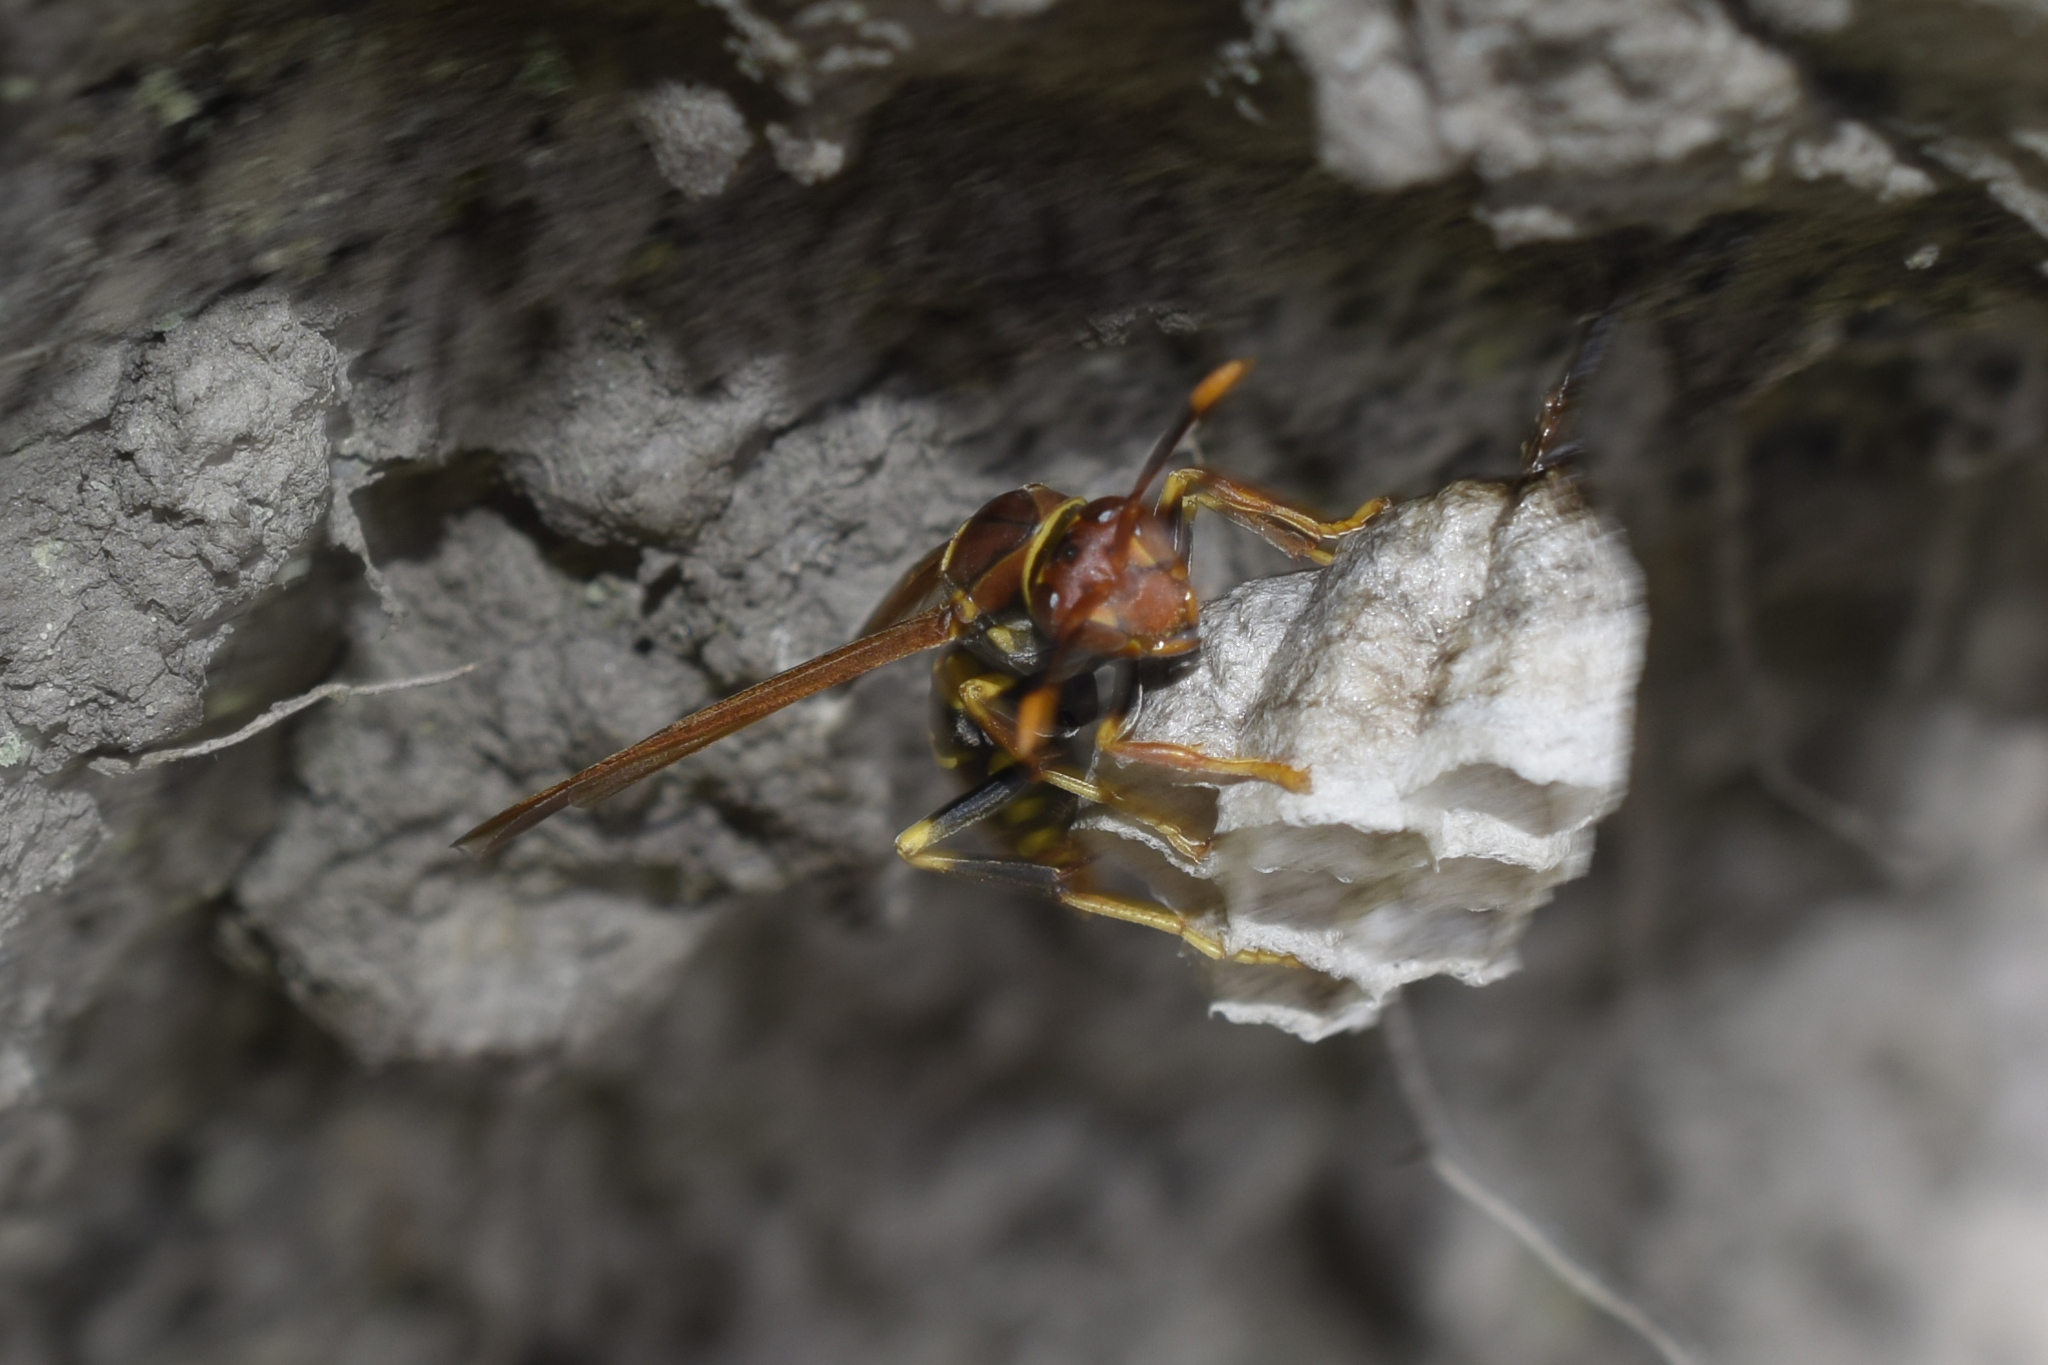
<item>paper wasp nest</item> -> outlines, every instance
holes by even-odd
[[[1310,969],[1216,964],[1214,1011],[1238,1022],[1268,1022],[1310,1039],[1370,1026],[1387,996],[1405,982],[1443,973],[1479,985],[1514,969],[1513,948],[1529,912],[1589,866],[1594,826],[1624,795],[1646,627],[1639,573],[1620,535],[1587,507],[1569,478],[1554,474],[1521,483],[1463,482],[1391,510],[1349,539],[1328,569],[1252,581],[1205,608],[1200,659],[1189,673],[1144,698],[1132,738],[1192,745],[1212,753],[1279,760],[1311,770],[1314,791],[1301,795],[1247,781],[1211,792],[1167,785],[1152,769],[1120,768],[1138,808],[1155,808],[1198,830],[1213,817],[1215,838],[1201,862],[1186,860],[1140,823],[1105,808],[1087,822],[1108,854],[1182,912],[1199,913],[1228,949],[1290,954]]]

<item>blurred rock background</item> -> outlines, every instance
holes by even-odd
[[[1162,937],[907,874],[888,841],[948,791],[925,757],[923,675],[906,664],[788,712],[595,813],[557,820],[481,868],[445,848],[482,815],[706,700],[841,641],[895,574],[990,492],[1032,479],[1087,492],[1116,486],[1205,367],[1238,354],[1260,365],[1203,438],[1209,459],[1330,509],[1502,472],[1588,310],[1627,305],[1586,414],[1586,481],[1645,563],[1653,612],[1634,787],[1585,880],[1536,917],[1518,978],[1414,991],[1421,1033],[1474,1164],[1717,1361],[2006,1361],[2048,1356],[2048,551],[2047,547],[2048,17],[2024,0],[1492,0],[607,2],[5,1],[0,27],[0,1362],[1636,1361],[1646,1353],[1431,1181],[1374,1034],[1315,1044],[1206,1019],[1197,976]],[[218,756],[124,774],[106,760],[224,733],[320,681],[386,681],[484,660],[442,687],[329,703]],[[1211,590],[1277,564],[1209,526],[1200,571]]]

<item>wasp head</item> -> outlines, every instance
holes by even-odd
[[[1166,658],[1187,654],[1198,646],[1198,603],[1189,581],[1188,569],[1165,522],[1134,498],[1106,497],[1081,505],[1070,505],[1048,521],[1027,558],[1024,570],[1026,600],[1033,622],[1064,651],[1080,658]]]

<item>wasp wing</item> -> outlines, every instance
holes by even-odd
[[[946,587],[941,569],[950,540],[939,544],[909,569],[876,607],[861,628],[862,637],[899,624],[914,615],[941,604]]]
[[[788,705],[893,661],[953,640],[958,630],[951,613],[942,606],[865,636],[690,714],[653,735],[504,810],[463,835],[454,846],[479,857],[487,855],[563,808],[592,804]]]

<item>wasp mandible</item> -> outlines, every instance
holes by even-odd
[[[1323,521],[1243,482],[1202,466],[1182,467],[1166,478],[1156,503],[1146,505],[1147,491],[1197,423],[1245,375],[1247,363],[1233,360],[1206,376],[1150,452],[1130,494],[1083,500],[1034,483],[992,499],[906,573],[851,643],[714,703],[498,814],[462,836],[455,846],[485,856],[566,806],[588,806],[796,701],[913,654],[944,646],[933,672],[933,742],[940,763],[970,779],[969,791],[898,836],[897,853],[914,866],[1047,893],[1077,911],[1130,921],[1174,934],[1210,957],[1225,956],[1220,944],[1177,911],[1099,888],[1072,826],[1084,803],[1117,804],[1193,857],[1201,845],[1168,821],[1133,811],[1098,773],[1097,757],[1164,767],[1199,781],[1267,781],[1295,791],[1309,790],[1309,772],[1276,762],[1211,755],[1182,745],[1130,742],[1123,732],[1144,683],[1200,649],[1199,608],[1187,571],[1194,511],[1210,509],[1295,557],[1327,565],[1339,541],[1388,506],[1376,497],[1341,521]],[[1002,856],[965,856],[938,845],[983,823],[992,826],[1009,852]],[[1264,953],[1228,955],[1244,961],[1283,961]]]

